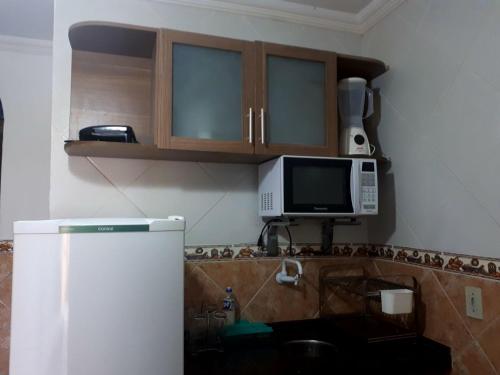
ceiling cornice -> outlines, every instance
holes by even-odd
[[[34,54],[50,55],[52,52],[52,42],[48,40],[44,40],[27,38],[0,34],[0,50]]]
[[[368,31],[394,10],[406,0],[373,0],[368,6],[363,9],[358,13],[359,21],[358,21],[360,26],[359,33],[362,34],[366,33]]]
[[[398,6],[405,0],[374,0],[357,14],[323,9],[320,12],[311,8],[306,12],[301,12],[297,10],[297,6],[292,4],[288,5],[283,2],[279,8],[275,6],[250,5],[231,2],[224,0],[143,0],[145,1],[171,4],[218,11],[241,15],[273,19],[287,22],[316,27],[337,31],[344,31],[359,34],[363,34],[366,32]]]

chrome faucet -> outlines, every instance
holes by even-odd
[[[288,283],[292,284],[292,283],[296,286],[298,285],[299,281],[303,274],[303,270],[302,265],[299,260],[287,258],[283,258],[281,264],[281,271],[276,274],[276,281],[280,284]],[[297,269],[297,273],[293,276],[289,276],[286,269],[286,263],[296,264]]]

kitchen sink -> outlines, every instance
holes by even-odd
[[[333,344],[325,341],[317,340],[293,340],[284,343],[282,347],[283,351],[283,357],[287,373],[301,375],[305,375],[310,374],[319,375],[323,373],[328,369],[327,373],[331,374],[332,364],[338,353],[337,347]]]
[[[351,335],[345,330],[345,326],[329,319],[306,320],[272,323],[273,333],[263,335],[235,337],[224,342],[224,352],[210,353],[189,357],[186,361],[186,375],[256,375],[305,375],[371,373],[424,375],[439,375],[448,374],[451,362],[449,348],[422,337],[403,340],[392,340],[384,342],[370,342],[361,339],[357,334]]]
[[[285,352],[290,358],[299,358],[299,357],[315,359],[320,358],[327,356],[331,358],[332,356],[336,355],[338,351],[336,346],[330,343],[324,341],[314,340],[293,340],[287,342],[283,345]]]

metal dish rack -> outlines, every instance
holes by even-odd
[[[370,276],[363,267],[349,265],[329,266],[321,268],[319,278],[320,294],[320,318],[331,318],[338,327],[368,342],[375,342],[416,338],[419,332],[418,325],[418,308],[420,297],[420,289],[418,283],[414,277],[407,275],[394,275]],[[413,311],[409,314],[388,315],[382,312],[380,290],[408,289],[413,291]]]

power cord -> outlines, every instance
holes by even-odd
[[[265,247],[264,246],[264,235],[266,231],[273,222],[280,222],[283,220],[279,219],[271,219],[266,222],[262,228],[257,242],[257,246],[261,248]],[[292,237],[290,230],[288,225],[284,226],[285,230],[286,229],[289,239],[289,252],[290,256],[294,256],[295,252],[292,245],[293,244]]]
[[[294,256],[295,255],[295,251],[293,249],[292,242],[293,244],[292,239],[291,233],[288,226],[288,224],[285,228],[288,234],[289,238],[289,254],[290,256]]]
[[[264,246],[263,239],[264,232],[269,226],[272,222],[279,221],[278,219],[270,219],[263,226],[258,239],[257,244],[258,247],[262,247]]]

